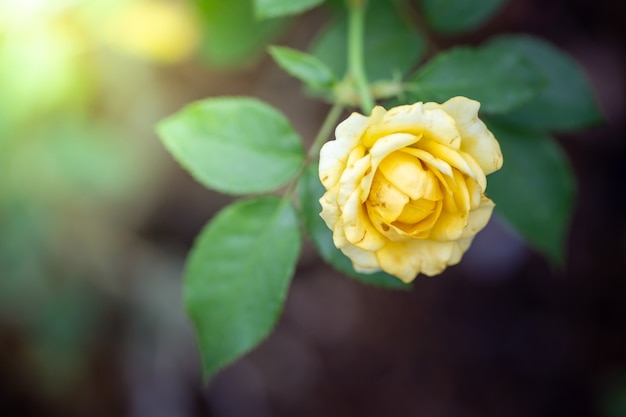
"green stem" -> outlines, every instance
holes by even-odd
[[[313,142],[308,151],[304,161],[290,183],[284,195],[284,199],[290,199],[296,188],[298,181],[305,171],[309,164],[317,159],[322,145],[327,141],[344,110],[344,104],[340,102],[335,102],[326,117]]]
[[[317,158],[322,145],[327,141],[333,129],[336,125],[344,109],[343,103],[335,102],[329,112],[316,136],[307,154],[307,163],[308,163]]]
[[[364,31],[364,22],[366,7],[366,0],[347,0],[349,11],[348,46],[348,76],[354,80],[360,99],[361,109],[365,115],[369,115],[375,104],[374,100],[371,93],[364,66],[364,49],[363,45]]]

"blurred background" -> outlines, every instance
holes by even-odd
[[[555,270],[496,216],[480,235],[462,263],[435,279],[419,277],[410,292],[396,292],[369,287],[332,272],[306,244],[279,327],[260,347],[218,375],[208,386],[202,383],[192,330],[181,305],[182,272],[185,256],[199,230],[230,198],[204,189],[177,166],[154,135],[154,123],[190,101],[217,95],[250,95],[266,100],[287,114],[304,138],[312,139],[328,107],[303,95],[297,81],[280,71],[258,45],[267,39],[304,50],[329,15],[321,8],[292,20],[251,23],[251,34],[240,34],[242,49],[221,49],[219,36],[232,16],[215,16],[208,1],[110,0],[0,0],[0,416],[259,417],[301,416],[478,417],[626,416],[626,173],[624,56],[625,4],[618,0],[512,0],[486,27],[468,36],[440,39],[442,45],[478,42],[494,33],[524,31],[543,37],[575,56],[588,74],[605,116],[605,124],[581,133],[558,136],[577,173],[578,197],[568,242],[568,260],[563,270]],[[232,3],[233,15],[244,13],[240,0]]]

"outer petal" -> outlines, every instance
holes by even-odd
[[[319,168],[319,178],[326,189],[331,188],[337,183],[345,167],[350,149],[348,149],[349,144],[345,144],[335,140],[324,143],[320,151]]]
[[[369,118],[357,113],[352,113],[347,119],[338,125],[335,132],[336,140],[325,143],[320,151],[319,170],[319,176],[323,185],[328,189],[334,186],[339,179],[346,165],[348,157],[352,151],[359,143],[363,134],[367,127],[369,122]]]
[[[415,239],[401,242],[391,242],[382,249],[376,253],[381,268],[386,272],[398,277],[403,281],[407,283],[413,281],[420,272],[430,276],[441,273],[446,267],[454,251],[454,242],[437,242],[426,240]]]
[[[339,188],[337,196],[337,201],[340,206],[344,204],[347,198],[351,195],[354,190],[358,189],[360,190],[362,179],[365,174],[370,168],[370,155],[362,156],[363,147],[359,147],[349,156],[348,163],[341,176],[339,182]]]
[[[467,238],[463,238],[456,241],[450,258],[447,265],[455,265],[459,263],[463,255],[471,245],[473,237],[469,237]]]
[[[387,110],[381,106],[375,106],[371,113],[369,117],[369,126],[375,125],[380,123],[383,119],[387,112]]]
[[[319,200],[320,204],[322,208],[320,215],[325,222],[328,227],[332,230],[334,229],[338,219],[341,215],[341,211],[336,202],[336,194],[337,192],[335,187],[324,194]]]
[[[476,210],[480,206],[482,197],[482,193],[481,189],[475,181],[469,180],[466,183],[468,188],[468,192],[470,197],[470,210]]]
[[[482,197],[481,204],[478,209],[470,212],[468,217],[467,224],[460,237],[463,238],[473,237],[486,226],[490,219],[495,205],[492,201],[486,197]]]
[[[461,150],[472,155],[485,174],[489,174],[501,168],[503,161],[502,155],[499,144],[493,135],[482,121],[478,117],[478,113],[480,106],[479,102],[461,96],[452,98],[441,105],[444,110],[454,118],[462,137]]]
[[[357,272],[375,272],[380,270],[380,268],[375,252],[362,249],[350,244],[345,235],[343,225],[340,220],[333,232],[333,241],[336,247],[340,249],[352,262],[354,267]]]
[[[395,133],[406,133],[418,136],[423,135],[448,147],[458,150],[461,143],[460,135],[453,118],[442,109],[438,109],[424,108],[424,104],[420,102],[412,105],[399,106],[389,110],[379,123],[373,124],[368,128],[363,137],[363,144],[368,147],[373,146],[377,139]]]
[[[486,177],[482,169],[475,159],[469,154],[465,152],[460,151],[459,154],[467,163],[475,174],[472,178],[476,181],[482,191],[485,191],[487,186]]]
[[[356,189],[348,200],[343,208],[341,219],[342,219],[345,235],[347,239],[351,244],[363,249],[371,251],[376,251],[385,245],[386,240],[377,230],[373,225],[367,213],[367,209],[359,201],[359,193]]]
[[[425,246],[428,248],[426,261],[423,262],[422,273],[428,276],[434,276],[439,274],[444,271],[449,264],[450,266],[450,260],[453,254],[454,254],[455,242],[438,242],[427,240],[423,242],[429,242]]]

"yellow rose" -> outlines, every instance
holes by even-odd
[[[388,111],[377,105],[369,118],[355,112],[335,128],[336,140],[327,142],[320,151],[319,177],[327,191],[320,200],[322,208],[321,216],[333,233],[334,244],[352,260],[355,271],[369,273],[382,270],[409,283],[420,273],[431,276],[441,273],[447,266],[458,263],[474,237],[489,221],[494,205],[485,195],[486,175],[500,169],[503,161],[498,141],[478,117],[479,103],[464,97],[455,97],[442,104],[430,102],[396,107]]]

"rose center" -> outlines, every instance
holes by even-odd
[[[386,234],[391,225],[396,232],[413,237],[425,237],[436,221],[441,211],[443,196],[440,182],[427,165],[415,156],[399,151],[395,151],[382,160],[373,177],[371,188],[366,204],[368,210],[373,217],[379,219],[375,224],[378,230]]]

